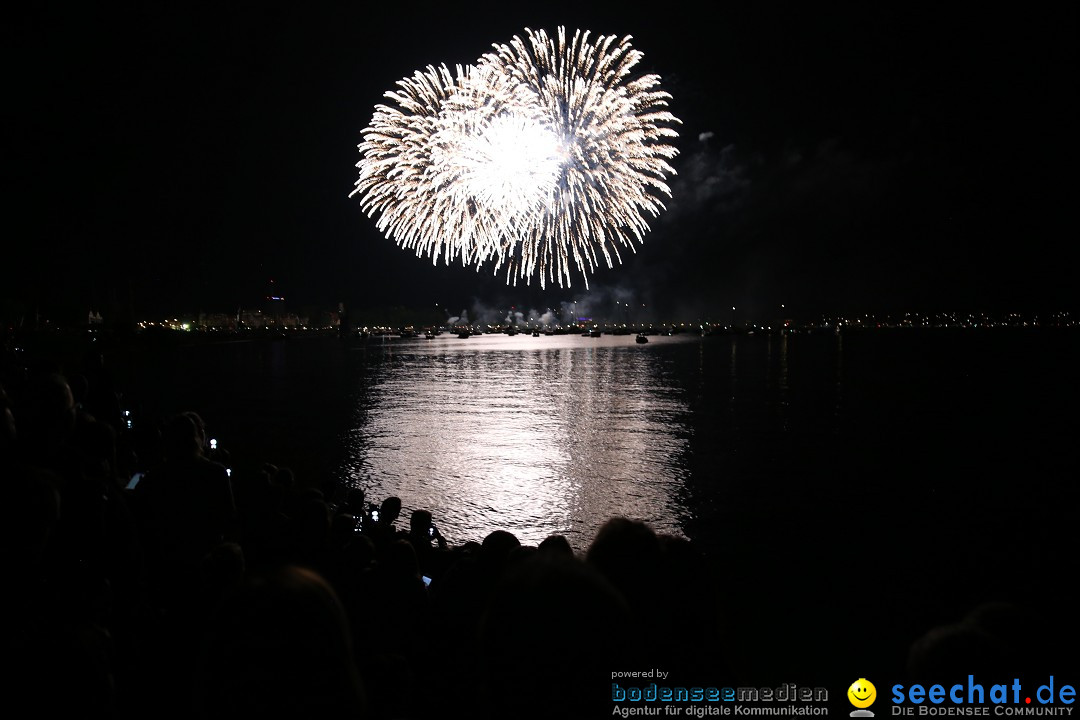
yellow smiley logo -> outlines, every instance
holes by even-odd
[[[848,690],[848,698],[852,705],[857,708],[866,708],[873,704],[876,698],[876,689],[874,685],[863,677],[851,684]]]

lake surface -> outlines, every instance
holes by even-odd
[[[873,498],[900,480],[923,492],[942,483],[927,476],[944,472],[984,473],[984,481],[1001,481],[1014,463],[1052,462],[1066,451],[1040,442],[1038,453],[1023,441],[1037,435],[1049,439],[1073,427],[1075,339],[1069,331],[891,331],[814,335],[724,336],[651,336],[649,344],[635,344],[633,336],[530,335],[417,338],[375,337],[351,348],[333,338],[225,343],[141,351],[113,363],[126,402],[148,418],[183,409],[197,409],[236,463],[267,461],[294,468],[302,480],[332,479],[365,488],[371,501],[398,494],[407,508],[431,508],[448,539],[480,539],[493,529],[509,529],[527,543],[561,532],[582,549],[605,518],[618,514],[644,519],[659,531],[692,537],[714,505],[733,495],[763,496],[783,505],[785,497],[857,491]],[[946,481],[967,485],[968,477]]]
[[[781,616],[768,630],[758,626],[743,665],[781,661],[769,652],[769,638],[793,667],[813,668],[823,649],[871,657],[910,639],[909,634],[993,596],[1049,607],[1064,599],[1062,563],[1076,555],[1074,456],[1078,391],[1076,330],[997,329],[993,330],[896,330],[757,336],[654,336],[638,345],[632,336],[443,335],[434,339],[375,337],[353,347],[333,338],[207,344],[167,349],[144,347],[114,359],[113,369],[128,404],[146,419],[189,408],[200,412],[241,473],[265,461],[292,468],[303,482],[335,481],[363,487],[372,502],[397,494],[406,509],[427,508],[451,544],[478,540],[494,529],[508,530],[529,545],[557,532],[583,551],[604,521],[617,514],[644,520],[657,531],[687,537],[707,550],[730,582],[730,605],[748,617]],[[863,629],[843,629],[845,617]]]

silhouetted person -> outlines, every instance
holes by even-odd
[[[171,599],[174,592],[183,593],[197,576],[204,557],[223,542],[238,540],[238,518],[230,479],[225,467],[204,457],[204,436],[190,414],[181,413],[169,419],[163,432],[163,461],[158,468],[148,473],[136,489],[135,495],[143,512],[142,520],[147,550],[158,573],[158,589]]]
[[[84,354],[81,377],[85,383],[85,394],[80,398],[83,408],[100,421],[106,423],[118,434],[125,430],[123,411],[113,377],[106,364],[104,356],[100,348],[92,347]]]
[[[363,682],[354,659],[349,622],[337,594],[324,578],[308,568],[285,565],[250,574],[224,597],[209,626],[197,676],[196,717],[232,720],[239,717],[338,718],[361,718],[366,716],[366,696]]]
[[[10,622],[6,634],[8,657],[18,658],[7,677],[24,697],[50,698],[50,708],[57,713],[107,717],[115,713],[115,649],[110,628],[112,605],[109,588],[105,498],[91,493],[91,483],[83,475],[83,460],[73,443],[76,411],[70,388],[61,373],[46,371],[30,373],[12,413],[17,445],[4,466],[5,557],[5,570]]]
[[[72,459],[67,445],[74,431],[77,417],[74,396],[65,378],[59,372],[43,372],[30,374],[14,414],[19,440],[19,452],[25,461],[34,465],[51,467],[61,475],[61,481],[65,481],[73,468],[65,465]]]
[[[496,530],[486,535],[481,544],[481,556],[487,564],[491,566],[497,574],[501,573],[513,552],[522,546],[516,535],[504,530]]]
[[[658,584],[652,614],[655,619],[656,634],[650,643],[655,660],[680,677],[706,677],[733,682],[737,681],[729,651],[726,618],[722,613],[717,573],[697,546],[688,539],[670,535],[660,535],[661,552]]]
[[[612,667],[644,665],[641,655],[634,652],[637,634],[631,614],[620,594],[592,568],[579,560],[554,559],[535,553],[508,568],[488,600],[479,627],[481,680],[478,701],[480,718],[592,718],[610,715],[610,695],[606,695]]]
[[[240,533],[247,563],[251,566],[273,565],[288,560],[292,547],[293,520],[285,510],[285,495],[287,491],[280,479],[285,476],[275,466],[266,464],[255,473],[241,473],[235,478],[234,487],[236,494],[237,510],[240,520]]]
[[[641,636],[647,640],[649,650],[655,662],[670,656],[670,639],[667,635],[667,613],[663,601],[665,579],[661,575],[662,549],[660,540],[652,528],[643,522],[622,517],[613,517],[603,524],[586,551],[585,561],[607,579],[625,599],[635,617],[635,623]]]
[[[656,597],[661,555],[661,543],[654,531],[646,523],[621,517],[613,517],[602,525],[586,552],[586,561],[608,579],[624,596],[634,612],[647,613]]]
[[[447,542],[433,522],[431,511],[420,509],[413,512],[410,517],[410,529],[403,537],[414,547],[421,573],[430,579],[440,577],[445,570],[449,562],[449,554]]]
[[[543,540],[538,546],[538,552],[548,558],[553,558],[574,559],[575,555],[574,551],[567,538],[562,535],[550,535]]]
[[[395,525],[402,507],[401,499],[393,495],[383,500],[377,511],[373,510],[368,518],[364,518],[362,531],[370,537],[376,548],[377,553],[381,553],[387,545],[397,539],[397,529]]]
[[[18,433],[18,462],[53,471],[62,510],[49,550],[54,574],[93,594],[111,594],[119,591],[127,600],[140,591],[142,561],[135,524],[115,478],[115,431],[90,416],[79,414],[74,396],[64,376],[53,371],[31,375],[15,420]]]
[[[384,499],[380,505],[380,514],[378,519],[378,523],[390,529],[391,531],[396,530],[395,524],[400,515],[402,504],[401,499],[395,496],[391,496]]]
[[[345,496],[340,510],[363,520],[367,510],[365,503],[366,499],[366,493],[362,488],[354,487],[350,487],[345,490]]]
[[[329,506],[319,493],[314,493],[297,503],[292,512],[292,527],[293,557],[295,563],[315,570],[325,577],[332,565],[331,526],[331,512]]]
[[[421,690],[420,677],[426,666],[437,662],[431,650],[430,610],[428,592],[422,580],[415,550],[405,539],[397,539],[389,542],[378,556],[370,580],[366,615],[369,619],[362,630],[363,669],[365,677],[370,679],[369,685],[372,708],[379,717],[415,717],[415,704]]]
[[[480,652],[477,633],[482,616],[513,555],[521,546],[516,536],[505,530],[497,530],[488,534],[481,543],[469,542],[452,552],[452,561],[437,582],[433,581],[430,590],[433,624],[439,631],[433,638],[436,653],[446,676],[432,679],[439,682],[439,690],[449,703],[463,708],[475,701],[475,693],[480,684]]]
[[[331,513],[330,528],[329,534],[331,547],[335,553],[342,550],[358,536],[361,526],[359,518],[343,510],[339,510]]]

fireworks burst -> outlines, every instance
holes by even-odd
[[[548,281],[570,286],[573,268],[587,278],[602,260],[609,268],[621,261],[620,248],[635,250],[649,230],[648,220],[664,211],[663,197],[672,195],[665,178],[676,173],[669,162],[678,152],[667,140],[678,136],[671,126],[680,122],[666,108],[670,95],[660,89],[658,75],[631,76],[643,54],[631,47],[630,37],[602,36],[590,43],[590,32],[577,30],[570,40],[562,27],[555,38],[526,29],[526,34],[481,56],[474,66],[429,67],[397,82],[398,90],[384,94],[391,103],[377,105],[371,123],[363,132],[359,178],[350,196],[358,195],[369,218],[378,213],[377,228],[398,245],[433,260],[505,269],[508,284],[537,277],[543,288]]]

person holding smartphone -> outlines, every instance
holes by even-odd
[[[433,522],[432,513],[427,510],[419,509],[412,512],[410,519],[410,529],[403,537],[410,542],[415,549],[422,576],[434,578],[440,575],[449,553],[447,542]]]
[[[401,499],[395,496],[390,496],[383,500],[379,506],[372,506],[367,517],[362,522],[362,532],[370,537],[377,551],[381,553],[385,547],[395,540],[399,533],[395,523],[401,511]]]

